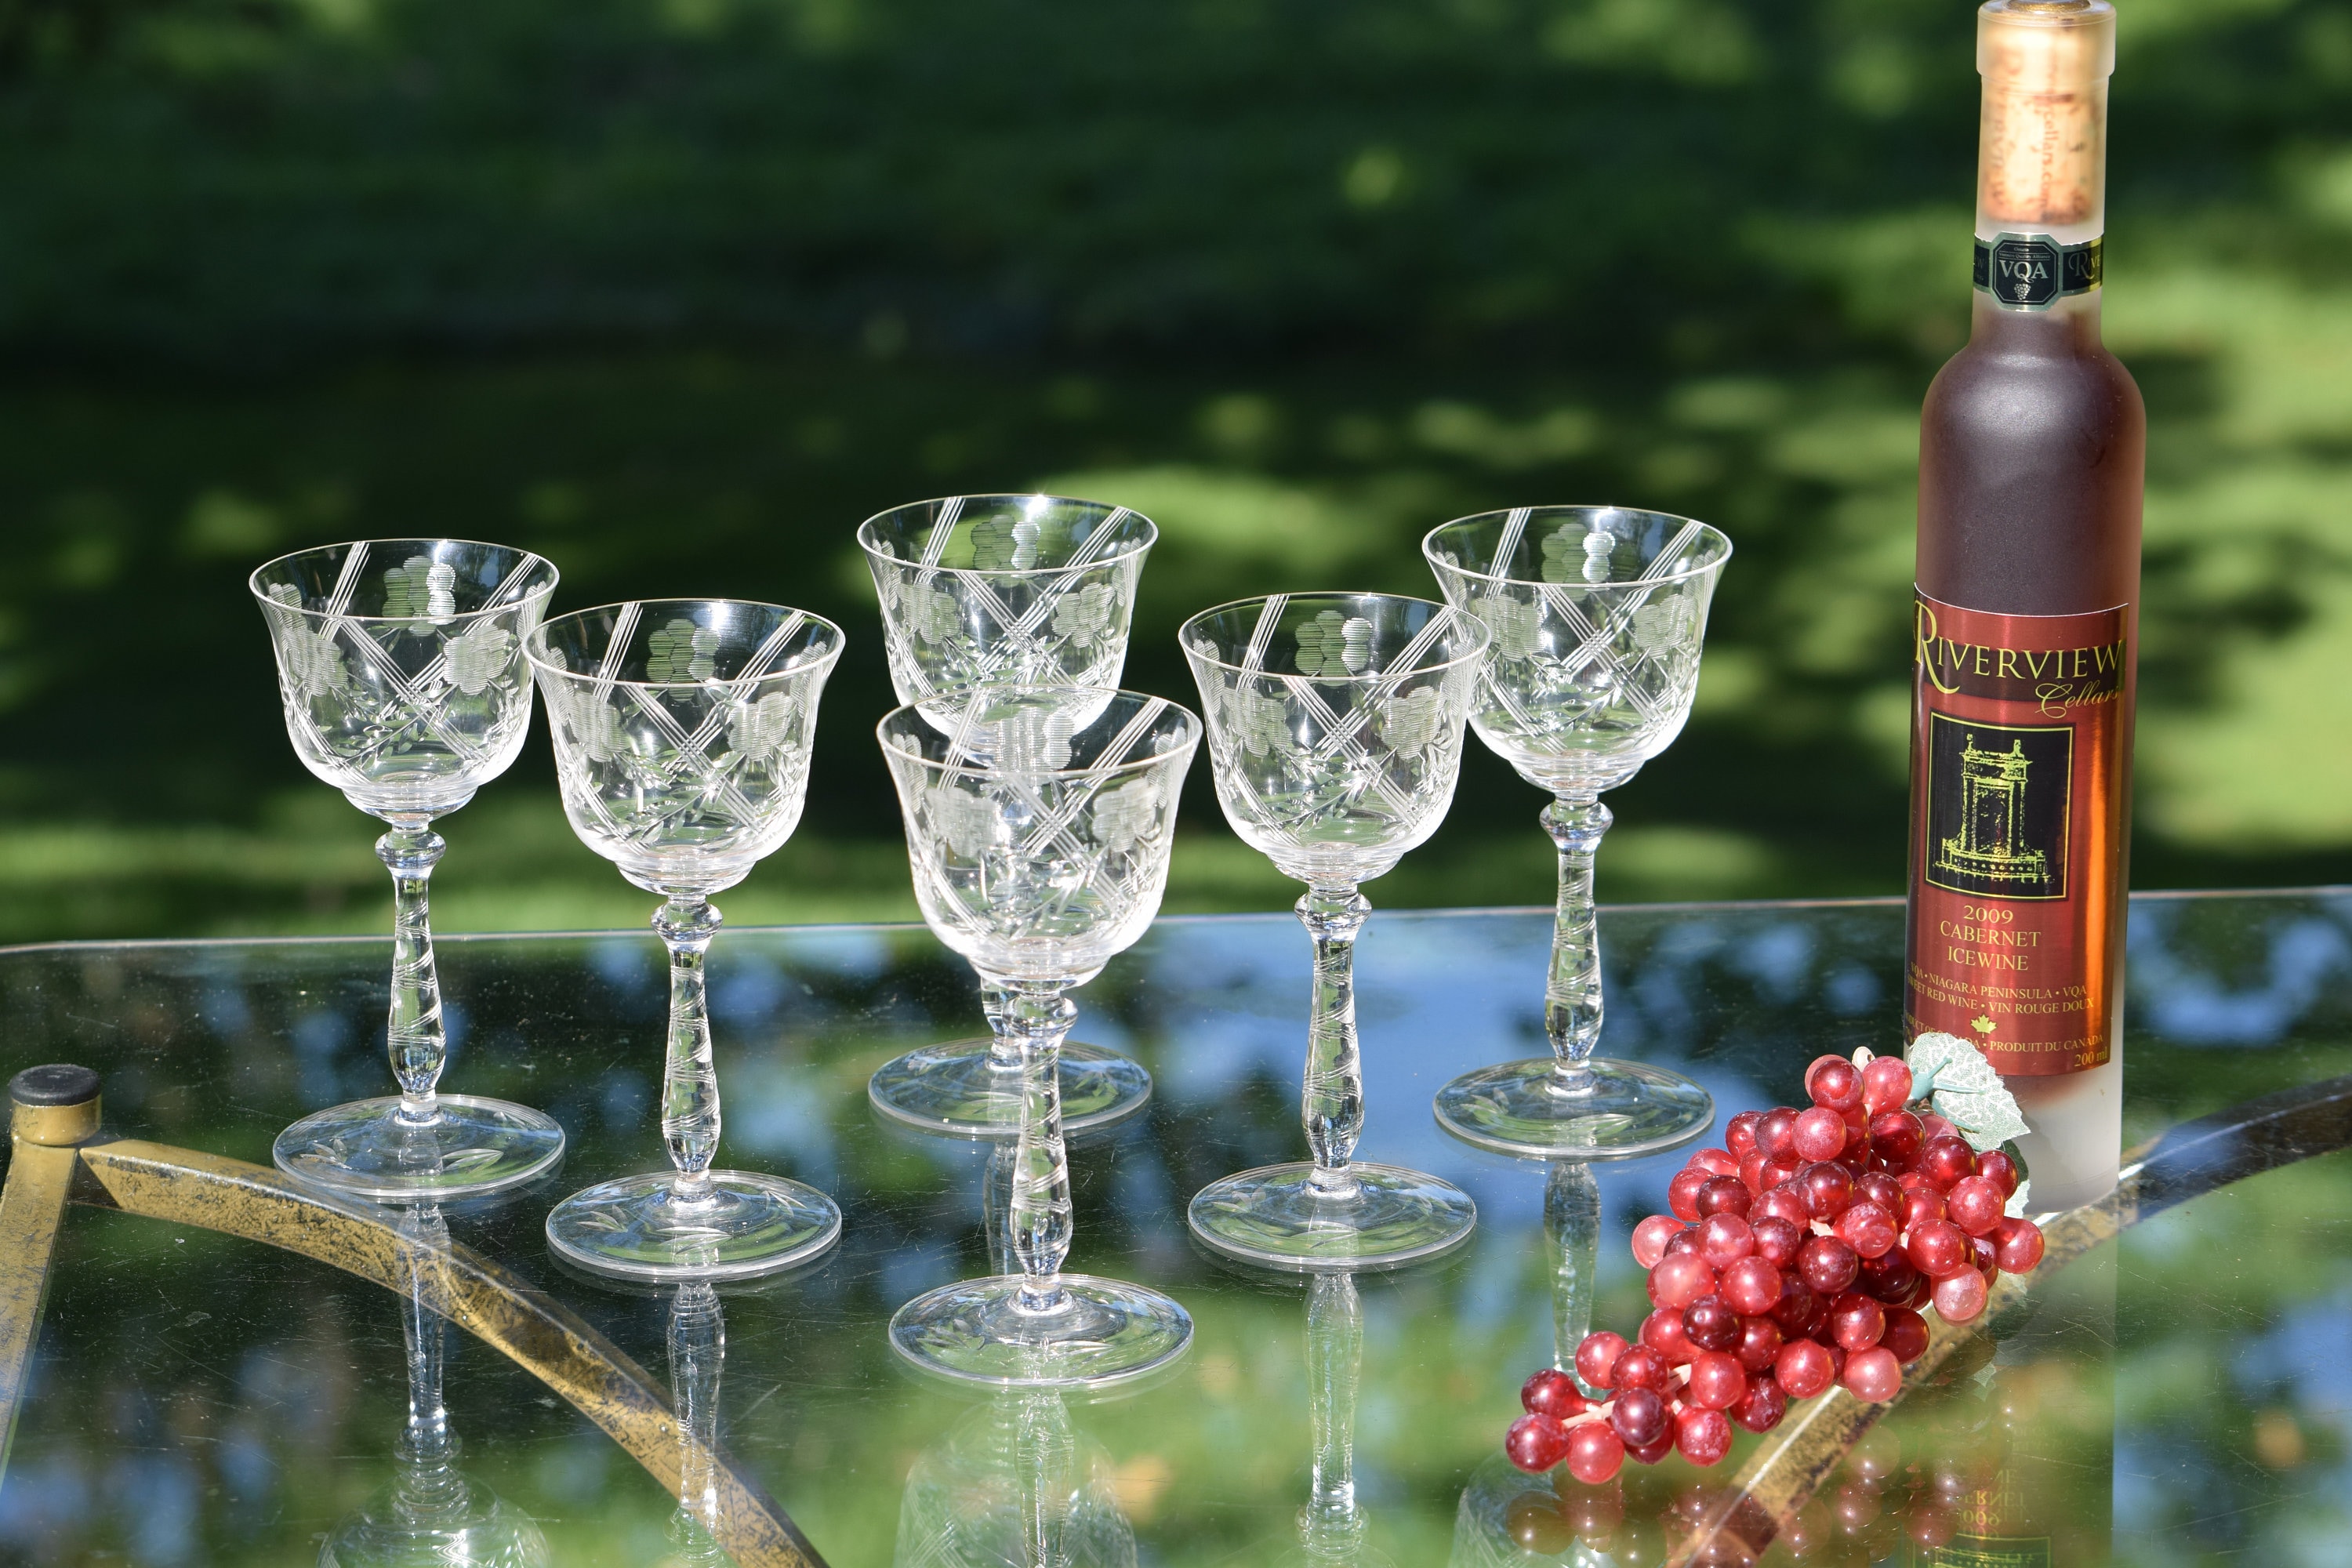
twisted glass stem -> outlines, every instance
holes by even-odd
[[[1066,1300],[1058,1275],[1071,1246],[1074,1220],[1060,1104],[1059,1050],[1077,1011],[1055,984],[1023,985],[1007,998],[1006,1024],[1022,1054],[1022,1117],[1014,1152],[1009,1218],[1013,1250],[1024,1278],[1017,1297],[1020,1310],[1041,1314],[1060,1310]]]
[[[429,1122],[437,1115],[435,1090],[446,1063],[446,1048],[429,920],[428,889],[430,874],[446,849],[446,840],[430,830],[428,818],[397,822],[376,842],[376,852],[393,876],[394,893],[394,955],[387,1031],[388,1054],[401,1093],[400,1117],[411,1122]]]
[[[991,1067],[1005,1072],[1016,1071],[1020,1064],[1019,1046],[1010,1033],[1006,1021],[1006,1014],[1011,994],[1003,988],[983,984],[982,990],[982,1007],[992,1035],[987,1058]]]
[[[1352,963],[1355,938],[1370,913],[1370,905],[1355,888],[1310,888],[1294,908],[1314,942],[1314,973],[1308,1055],[1303,1081],[1302,1117],[1315,1167],[1309,1180],[1318,1193],[1335,1197],[1347,1196],[1356,1189],[1348,1166],[1364,1121],[1362,1074],[1354,1011]]]
[[[1367,1520],[1356,1499],[1352,1465],[1356,1407],[1363,1341],[1362,1306],[1350,1272],[1318,1272],[1311,1283],[1307,1313],[1307,1364],[1313,1452],[1310,1498],[1298,1521],[1309,1563],[1355,1563],[1366,1533]]]
[[[408,1384],[407,1419],[397,1448],[401,1468],[394,1486],[400,1513],[407,1519],[423,1521],[463,1511],[467,1485],[455,1468],[460,1445],[449,1425],[444,1398],[446,1344],[443,1319],[430,1305],[436,1272],[449,1246],[446,1223],[437,1207],[430,1205],[403,1213],[399,1226],[407,1288],[403,1300],[403,1325]]]
[[[668,1329],[668,1357],[680,1444],[678,1509],[670,1535],[680,1547],[679,1561],[690,1563],[718,1563],[729,1561],[716,1541],[719,1508],[717,1479],[718,1398],[725,1346],[723,1310],[714,1288],[699,1281],[682,1287],[674,1298]]]
[[[1589,1166],[1580,1161],[1552,1161],[1545,1195],[1544,1224],[1554,1264],[1552,1300],[1555,1329],[1554,1366],[1573,1370],[1573,1355],[1591,1328],[1596,1287],[1598,1239],[1601,1217],[1600,1192]]]
[[[1555,1056],[1554,1082],[1564,1090],[1582,1089],[1593,1078],[1586,1063],[1599,1039],[1603,1021],[1602,988],[1592,884],[1593,862],[1600,842],[1613,820],[1612,813],[1594,797],[1577,798],[1562,795],[1542,812],[1541,820],[1558,849],[1559,870],[1555,931],[1546,1002],[1546,1032]]]
[[[705,966],[708,947],[722,923],[719,912],[704,899],[676,894],[656,911],[652,923],[669,951],[670,1003],[662,1100],[662,1125],[669,1156],[677,1173],[676,1193],[680,1201],[698,1201],[709,1193],[709,1171],[719,1140],[721,1118],[706,1002]]]

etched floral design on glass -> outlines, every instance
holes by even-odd
[[[1191,1319],[1165,1295],[1122,1282],[1063,1272],[1074,1223],[1065,1147],[1059,1054],[1076,1013],[1066,992],[1088,981],[1149,928],[1164,891],[1179,791],[1200,736],[1199,721],[1185,710],[1157,698],[1100,688],[971,688],[951,710],[938,702],[902,706],[877,731],[901,803],[917,902],[935,936],[971,962],[984,984],[1006,994],[1005,1026],[1021,1056],[1022,1111],[1013,1158],[1008,1230],[1018,1274],[954,1283],[906,1303],[891,1320],[891,1344],[916,1364],[953,1378],[1011,1386],[1097,1386],[1134,1377],[1180,1354],[1191,1337]]]
[[[446,845],[432,826],[511,765],[529,728],[532,687],[520,644],[538,624],[558,581],[555,567],[536,554],[499,545],[445,539],[346,542],[289,554],[257,568],[249,582],[276,652],[285,723],[299,757],[311,772],[390,826],[375,847],[394,879],[395,904],[387,1045],[399,1095],[336,1106],[305,1117],[280,1133],[272,1151],[278,1166],[301,1180],[370,1199],[447,1198],[496,1191],[532,1179],[562,1156],[564,1134],[549,1116],[516,1104],[437,1091],[447,1054],[429,921],[428,880]]]
[[[1654,1066],[1594,1058],[1604,1011],[1591,886],[1593,858],[1612,816],[1598,795],[1627,781],[1681,732],[1694,701],[1708,604],[1731,545],[1720,531],[1685,518],[1619,508],[1554,507],[1482,514],[1443,525],[1425,538],[1424,552],[1450,603],[1477,616],[1494,631],[1470,724],[1521,776],[1555,796],[1540,817],[1559,858],[1559,900],[1545,1016],[1552,1056],[1484,1068],[1446,1084],[1435,1100],[1440,1124],[1478,1145],[1525,1155],[1590,1158],[1634,1155],[1674,1145],[1701,1133],[1713,1119],[1713,1100],[1690,1079]]]
[[[704,986],[707,952],[722,921],[709,897],[737,883],[791,837],[803,811],[819,699],[844,644],[840,629],[820,617],[783,606],[730,600],[639,601],[573,613],[547,622],[527,648],[546,700],[564,811],[579,838],[636,886],[664,898],[651,922],[669,952],[671,994],[662,1092],[663,1128],[673,1170],[602,1182],[563,1200],[548,1215],[547,1237],[558,1254],[587,1268],[645,1279],[696,1279],[769,1273],[815,1255],[839,1237],[842,1217],[830,1197],[797,1182],[758,1173],[713,1169],[722,1122]]]
[[[1352,989],[1353,944],[1370,910],[1358,885],[1383,874],[1437,829],[1451,802],[1486,628],[1478,619],[1431,601],[1381,595],[1322,594],[1252,600],[1197,615],[1178,634],[1202,695],[1217,795],[1233,830],[1307,889],[1295,907],[1314,942],[1314,982],[1301,1112],[1312,1161],[1247,1171],[1213,1183],[1192,1199],[1188,1222],[1205,1243],[1239,1258],[1295,1268],[1363,1268],[1423,1257],[1461,1242],[1475,1221],[1471,1199],[1452,1184],[1417,1171],[1351,1160],[1365,1121]]]
[[[971,687],[1054,684],[1116,689],[1123,666],[1138,580],[1157,531],[1149,520],[1127,509],[1091,500],[1031,494],[954,497],[893,509],[867,521],[857,532],[878,593],[893,686],[901,703],[948,701]],[[884,1115],[927,1131],[974,1137],[1010,1137],[1020,1121],[1020,1056],[1005,1027],[1003,994],[982,991],[992,1036],[929,1043],[884,1064],[869,1079],[869,1099]],[[1076,1041],[1065,1041],[1061,1067],[1066,1126],[1072,1132],[1105,1125],[1139,1110],[1152,1091],[1143,1067],[1120,1053]]]

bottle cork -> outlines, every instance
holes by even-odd
[[[1983,81],[1978,213],[1980,233],[2004,229],[2098,230],[2103,225],[2107,79],[2114,68],[2116,12],[2107,0],[1990,0],[1979,10],[1978,66]]]

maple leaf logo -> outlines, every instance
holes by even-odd
[[[1988,1016],[1980,1016],[1971,1020],[1971,1027],[1979,1033],[1989,1035],[1996,1031],[1999,1026]]]

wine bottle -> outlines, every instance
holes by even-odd
[[[1978,12],[1982,100],[1970,342],[1937,375],[1923,407],[1916,552],[1906,1037],[1937,1030],[1979,1043],[2018,1100],[2031,1128],[2021,1142],[2037,1210],[2089,1202],[2114,1185],[2120,1134],[2122,973],[2145,439],[2144,406],[2131,376],[2100,342],[2106,102],[2115,49],[2115,10],[2105,0],[1992,0]]]

